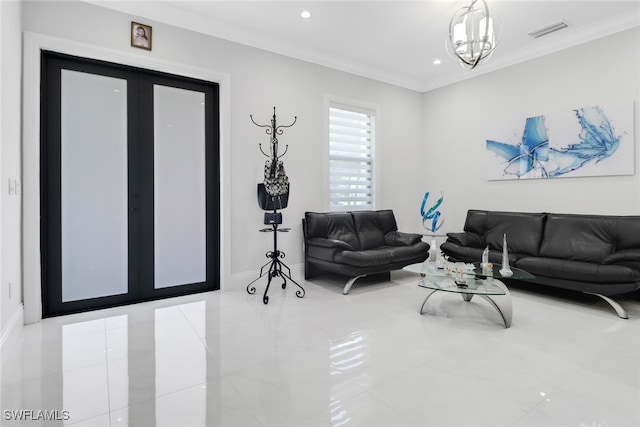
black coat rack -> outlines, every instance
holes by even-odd
[[[272,279],[279,276],[283,280],[282,289],[286,289],[287,279],[291,281],[299,288],[295,293],[298,298],[304,297],[305,289],[291,277],[291,270],[282,260],[285,256],[284,252],[278,250],[278,232],[289,232],[291,228],[280,228],[282,221],[282,213],[277,211],[287,207],[288,203],[290,185],[281,159],[288,151],[288,144],[280,155],[277,136],[282,135],[285,129],[293,126],[297,120],[297,115],[289,126],[277,126],[276,110],[274,106],[270,125],[261,125],[255,122],[251,114],[250,119],[258,127],[266,128],[265,133],[270,136],[270,144],[269,153],[265,152],[259,143],[259,149],[268,159],[265,164],[265,181],[258,184],[257,189],[258,204],[260,208],[266,211],[264,215],[264,224],[270,226],[259,230],[261,232],[273,232],[273,249],[265,254],[269,261],[261,267],[259,276],[247,286],[247,292],[251,295],[255,294],[256,290],[254,283],[267,274],[268,279],[263,298],[263,303],[267,304],[269,300],[268,292]]]

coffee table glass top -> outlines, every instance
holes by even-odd
[[[506,295],[506,291],[498,285],[498,281],[479,280],[473,279],[468,279],[465,286],[460,286],[456,284],[453,277],[449,278],[442,277],[437,279],[429,278],[422,279],[418,284],[418,286],[429,289],[461,294],[492,295]]]
[[[455,271],[447,275],[445,268],[437,268],[435,262],[422,262],[424,263],[412,264],[403,268],[404,270],[424,275],[440,277],[450,277],[455,278]],[[500,274],[500,269],[503,267],[499,264],[493,264],[492,273],[493,271],[492,277],[496,279],[524,279],[526,280],[535,279],[534,275],[518,268],[511,267],[512,275],[508,276],[504,276]],[[464,273],[465,277],[481,279],[487,278],[487,274],[483,270],[479,263],[475,263],[471,264],[466,264],[467,268]]]
[[[464,284],[460,284],[456,283],[456,272],[454,271],[448,274],[445,269],[441,269],[437,268],[435,263],[431,262],[423,262],[425,263],[413,264],[405,267],[402,269],[412,272],[417,273],[425,277],[417,284],[421,287],[435,290],[465,294],[492,295],[507,295],[506,286],[498,280],[491,280],[505,278],[499,272],[501,265],[493,265],[493,271],[494,275],[492,278],[482,271],[481,263],[469,264],[464,276]],[[507,278],[515,279],[532,279],[536,277],[523,270],[511,267],[513,274]]]

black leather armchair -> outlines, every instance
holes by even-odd
[[[305,246],[305,279],[310,279],[324,272],[334,273],[351,277],[343,288],[343,294],[348,294],[354,282],[359,278],[374,274],[384,273],[388,275],[390,271],[399,269],[410,264],[422,262],[428,257],[429,245],[422,241],[422,235],[401,232],[397,230],[397,224],[392,210],[373,211],[333,212],[325,213],[306,212],[302,221]]]

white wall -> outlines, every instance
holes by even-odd
[[[287,253],[287,264],[300,267],[302,260],[300,220],[306,210],[325,211],[327,97],[336,97],[376,106],[380,112],[378,119],[378,208],[394,208],[401,230],[420,231],[419,206],[425,190],[445,193],[446,231],[461,230],[467,208],[477,208],[531,211],[577,212],[637,214],[640,203],[640,183],[637,176],[494,182],[486,181],[484,163],[486,129],[495,120],[503,121],[607,102],[640,98],[639,28],[423,94],[418,93],[275,54],[84,3],[27,1],[23,4],[23,29],[128,55],[154,63],[182,64],[230,76],[228,127],[222,130],[225,138],[229,138],[229,151],[224,154],[228,167],[223,177],[228,186],[228,205],[222,209],[229,214],[221,226],[230,243],[230,283],[222,282],[223,289],[242,289],[266,260],[264,255],[271,245],[271,235],[256,232],[261,227],[262,213],[256,205],[255,186],[260,179],[265,158],[259,153],[258,142],[269,143],[263,129],[252,126],[248,116],[267,124],[276,105],[279,122],[287,125],[297,114],[299,122],[280,137],[281,144],[289,144],[289,152],[283,160],[292,183],[290,205],[283,213],[286,226],[292,226],[292,233],[280,236],[280,248]],[[129,47],[129,25],[133,19],[153,26],[153,52]],[[19,242],[3,247],[3,279],[8,265],[6,251],[20,252]],[[9,104],[14,109],[19,103],[19,94],[7,101],[3,92],[3,107]],[[3,161],[2,177],[14,173]],[[636,107],[636,141],[639,133]],[[2,304],[7,303],[3,287]],[[13,76],[13,86],[21,78]],[[14,20],[20,13],[12,11]],[[4,40],[2,58],[5,65]],[[26,283],[31,288],[40,284]]]
[[[469,208],[518,211],[608,214],[640,214],[640,171],[638,141],[640,135],[640,29],[636,28],[472,79],[425,93],[424,98],[423,122],[426,151],[427,175],[432,186],[444,189],[448,231],[462,230],[466,213]],[[630,100],[635,101],[635,176],[623,176],[511,181],[487,181],[485,174],[485,141],[487,130],[492,124],[544,114],[562,112],[576,108]]]
[[[14,191],[14,184],[20,186],[21,174],[21,78],[22,67],[21,44],[21,3],[16,1],[0,1],[0,52],[2,52],[2,70],[0,76],[0,205],[1,212],[0,233],[0,305],[1,309],[0,326],[0,340],[4,340],[10,328],[21,314],[22,308],[21,285],[22,281],[21,270],[21,198]],[[12,194],[9,194],[9,179],[12,179]]]
[[[373,105],[379,107],[378,129],[379,195],[378,208],[391,208],[395,210],[400,227],[416,230],[419,223],[417,215],[422,184],[409,173],[421,168],[423,157],[421,115],[422,97],[419,93],[219,39],[84,3],[72,2],[40,2],[30,1],[23,4],[23,30],[90,45],[158,61],[187,65],[230,75],[230,111],[222,111],[230,116],[230,129],[222,129],[230,138],[230,152],[225,153],[230,166],[224,177],[230,183],[229,218],[222,226],[230,241],[230,271],[238,288],[246,286],[246,278],[255,275],[259,267],[266,262],[265,253],[272,243],[271,234],[261,233],[263,212],[258,209],[255,195],[257,182],[261,181],[265,157],[258,151],[258,143],[268,144],[269,140],[263,129],[255,127],[248,118],[251,113],[257,122],[268,123],[272,114],[272,107],[276,105],[279,124],[288,124],[298,115],[298,123],[279,138],[281,144],[289,144],[289,151],[283,160],[292,184],[289,207],[283,211],[285,225],[293,228],[291,233],[279,236],[280,249],[286,252],[289,266],[300,266],[302,262],[301,218],[306,210],[325,211],[328,205],[323,196],[327,175],[325,169],[327,115],[325,111],[326,97],[333,96]],[[153,25],[153,52],[129,47],[129,27],[132,20]],[[230,288],[230,283],[222,283],[223,288]]]

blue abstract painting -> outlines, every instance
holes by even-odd
[[[563,113],[530,117],[520,121],[495,126],[490,132],[491,137],[486,139],[487,159],[487,176],[489,180],[547,178],[616,175],[634,175],[634,161],[633,102],[623,104],[605,105],[579,108]]]

